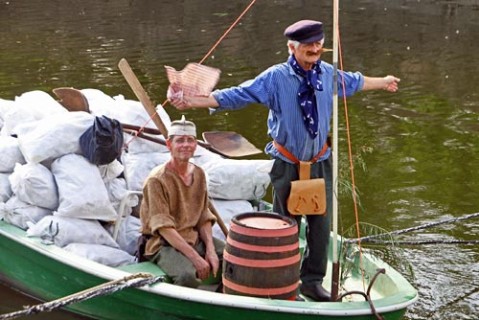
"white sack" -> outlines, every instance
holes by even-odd
[[[203,165],[208,178],[208,188],[209,196],[216,199],[233,200],[251,200],[260,199],[265,195],[270,182],[269,172],[270,172],[274,160],[242,160],[223,159],[215,161],[209,162]]]
[[[142,153],[138,154],[124,153],[122,158],[125,168],[125,176],[129,190],[136,191],[142,191],[144,182],[151,170],[157,166],[164,163],[168,161],[171,157],[170,153],[160,153],[157,152],[153,153]]]
[[[9,111],[5,113],[3,120],[4,121],[1,133],[2,136],[9,136],[17,133],[17,128],[39,121],[35,116],[31,114],[24,108],[16,105],[15,107],[10,109]]]
[[[114,114],[116,107],[116,103],[114,99],[100,90],[96,89],[82,89],[81,92],[84,95],[88,102],[90,113],[96,116],[100,116],[104,115],[110,118],[115,118]]]
[[[11,133],[7,132],[7,128],[4,129],[5,122],[5,118],[6,114],[14,108],[15,104],[15,102],[11,100],[0,99],[0,126],[1,132],[0,130],[0,135],[3,135],[7,136]]]
[[[239,214],[244,213],[253,212],[254,210],[252,205],[249,201],[245,200],[231,200],[209,199],[221,217],[223,221],[229,230],[230,226],[230,222],[233,217]],[[218,224],[217,222],[213,227],[213,236],[219,239],[225,240],[226,238],[224,234]]]
[[[57,114],[64,114],[69,112],[65,108],[46,92],[36,90],[34,91],[24,93],[20,96],[15,98],[15,107],[10,109],[4,116],[5,127],[2,131],[2,135],[9,135],[15,132],[18,126],[21,126],[27,123],[33,122]]]
[[[56,101],[53,97],[47,93],[43,91],[36,90],[34,91],[26,92],[19,96],[15,98],[15,102],[19,107],[27,109],[30,114],[33,114],[36,119],[41,119],[45,117],[49,117],[53,114],[69,113],[58,101]]]
[[[129,153],[136,154],[141,153],[164,152],[170,152],[166,146],[159,143],[153,142],[140,137],[136,137],[132,134],[124,133],[124,141],[126,146]],[[148,135],[156,139],[164,139],[162,135]]]
[[[121,123],[131,124],[139,126],[143,126],[150,128],[157,129],[155,124],[140,102],[131,100],[125,100],[123,96],[116,96],[114,98],[118,105],[115,116]],[[167,147],[161,144],[137,137],[133,138],[131,135],[125,134],[125,141],[128,145],[128,153],[168,152]],[[158,104],[156,110],[167,130],[169,130],[171,123],[169,116],[164,110],[162,106]],[[164,139],[163,135],[151,135],[154,137],[160,139]]]
[[[7,222],[20,228],[24,230],[28,228],[28,223],[35,223],[42,219],[42,218],[46,216],[51,215],[52,211],[47,209],[28,204],[22,201],[15,196],[13,196],[5,203],[0,203],[0,218],[2,218]]]
[[[57,184],[60,204],[54,215],[79,218],[109,221],[116,220],[116,213],[109,199],[105,185],[102,180],[98,167],[90,163],[87,159],[82,156],[74,154],[70,154],[53,161],[51,169]]]
[[[116,158],[115,160],[108,164],[104,165],[99,165],[98,168],[100,172],[102,178],[105,183],[109,181],[113,180],[119,176],[120,176],[124,169],[124,167]]]
[[[46,167],[41,164],[33,163],[22,165],[18,163],[15,167],[14,171],[9,178],[12,190],[19,199],[27,203],[48,209],[53,210],[57,209],[59,203],[57,189],[52,173]]]
[[[127,265],[135,263],[135,257],[122,250],[102,245],[95,244],[75,243],[71,243],[64,247],[65,250],[73,253],[77,255],[102,264],[113,267],[119,267],[117,266]]]
[[[138,196],[134,194],[130,194],[130,192],[127,188],[126,180],[122,178],[118,178],[112,180],[105,184],[108,192],[109,199],[115,210],[119,215],[123,216],[127,216],[132,212],[132,208],[138,205],[139,201]],[[121,208],[121,201],[124,200],[124,208]]]
[[[141,222],[139,218],[130,215],[125,218],[121,223],[118,233],[116,241],[122,250],[127,252],[132,255],[135,255],[137,248],[138,239],[141,235],[140,230],[141,226]],[[111,234],[113,234],[114,230],[113,224],[109,229]]]
[[[20,150],[19,145],[19,139],[9,136],[0,136],[0,152],[1,156],[0,167],[0,172],[5,173],[9,173],[13,172],[16,163],[25,164],[25,159]]]
[[[123,95],[113,97],[116,102],[117,102],[117,106],[115,110],[115,118],[121,122],[135,125],[139,126],[143,126],[147,123],[146,127],[153,128],[157,128],[153,121],[150,120],[150,116],[143,106],[139,101],[125,99]],[[170,129],[171,121],[169,116],[161,105],[157,105],[155,109],[157,113],[160,117],[163,123],[167,129]]]
[[[101,225],[98,221],[56,216],[46,216],[34,225],[30,224],[27,232],[27,236],[34,237],[39,237],[48,243],[48,242],[53,243],[59,247],[63,247],[71,243],[81,243],[100,244],[116,248],[118,248],[118,246],[111,236]]]
[[[47,160],[52,160],[60,157],[66,154],[73,153],[81,154],[81,150],[79,142],[80,136],[93,124],[94,116],[85,112],[67,112],[67,113],[55,115],[24,126],[18,126],[18,132],[20,149],[28,162],[34,162],[38,163]]]
[[[9,178],[10,174],[0,173],[0,202],[5,202],[12,196],[12,192],[10,183]]]
[[[198,145],[193,157],[191,160],[191,162],[201,167],[202,167],[206,164],[211,161],[219,161],[224,158],[220,155],[217,154],[210,151],[205,148]]]

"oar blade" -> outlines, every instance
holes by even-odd
[[[208,131],[202,133],[203,138],[206,143],[210,145],[212,149],[223,155],[227,157],[241,157],[253,155],[263,152],[257,148],[245,138],[239,134],[235,132],[229,131]]]
[[[59,103],[69,111],[84,111],[90,113],[89,106],[87,99],[80,90],[74,88],[68,87],[59,87],[61,88],[56,88],[52,90],[59,100]]]

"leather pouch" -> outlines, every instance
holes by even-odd
[[[293,215],[322,215],[326,213],[326,193],[325,180],[321,178],[310,179],[310,169],[311,163],[301,161],[299,167],[300,179],[291,182],[291,190],[287,202],[288,211]]]

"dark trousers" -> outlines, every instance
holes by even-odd
[[[327,205],[327,211],[325,215],[306,215],[306,235],[307,245],[301,267],[300,276],[303,283],[322,283],[323,279],[326,275],[331,224],[332,196],[332,166],[330,158],[316,163],[311,166],[311,178],[324,178],[326,183]],[[290,192],[290,181],[299,180],[298,165],[288,163],[280,159],[275,159],[270,175],[271,180],[273,187],[273,211],[282,215],[295,218],[300,228],[301,224],[301,220],[302,216],[294,216],[290,215],[287,209],[287,199]]]

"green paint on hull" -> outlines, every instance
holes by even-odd
[[[94,318],[101,319],[227,319],[235,320],[256,319],[268,320],[336,319],[375,319],[369,312],[369,305],[365,302],[321,303],[261,299],[228,295],[179,287],[166,283],[155,285],[148,289],[137,289],[131,288],[115,293],[67,306],[68,310]],[[42,245],[39,239],[26,237],[25,232],[0,220],[0,275],[4,281],[32,296],[44,301],[54,300],[112,280],[122,278],[130,273],[147,272],[162,275],[161,271],[149,262],[120,268],[111,268],[73,255],[57,247]],[[383,287],[388,296],[374,302],[375,306],[381,313],[384,318],[389,320],[402,319],[408,305],[417,300],[417,291],[402,277],[392,269],[387,271],[388,276],[378,282],[378,286]],[[372,261],[368,268],[377,268]]]

